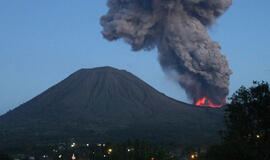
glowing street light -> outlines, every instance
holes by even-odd
[[[129,152],[134,151],[134,148],[127,148],[128,153]]]
[[[98,147],[101,147],[103,145],[101,144],[97,144]]]
[[[74,154],[72,156],[72,160],[76,160],[76,158]]]
[[[71,145],[71,149],[72,148],[76,146],[76,143],[72,143]]]
[[[112,151],[111,147],[109,150],[108,148],[108,152],[111,153]]]

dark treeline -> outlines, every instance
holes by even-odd
[[[233,94],[231,98],[231,102],[226,110],[225,118],[226,124],[227,129],[221,133],[223,139],[222,143],[217,145],[211,146],[208,150],[208,152],[200,156],[200,159],[205,160],[270,160],[270,90],[268,82],[253,82],[253,86],[249,88],[243,86],[237,91]]]

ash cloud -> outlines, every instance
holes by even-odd
[[[133,50],[137,51],[142,49],[147,50],[153,49],[154,47],[158,48],[160,64],[165,72],[172,71],[177,73],[176,79],[179,84],[186,92],[189,98],[194,102],[206,96],[216,104],[222,104],[226,101],[226,97],[229,92],[228,88],[231,71],[227,60],[225,56],[221,54],[221,46],[210,38],[207,31],[207,27],[211,26],[219,16],[220,16],[232,5],[232,0],[108,0],[107,4],[109,8],[108,13],[102,17],[100,22],[103,27],[102,33],[105,38],[111,41],[123,38],[127,43],[131,45]]]

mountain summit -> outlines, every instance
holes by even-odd
[[[204,145],[218,140],[218,131],[223,127],[223,110],[219,109],[196,107],[170,98],[156,90],[129,72],[109,67],[99,67],[101,68],[85,69],[79,70],[41,94],[0,117],[0,143],[4,143],[12,146],[27,143],[39,144],[56,143],[70,140],[72,138],[78,139],[82,141],[86,140],[94,143],[97,142],[109,141],[113,142],[128,139],[144,139],[159,143],[167,144],[190,145]]]

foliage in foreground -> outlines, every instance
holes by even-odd
[[[231,98],[231,102],[226,110],[225,118],[227,130],[223,131],[222,134],[223,141],[221,144],[210,147],[205,155],[201,155],[201,159],[214,160],[270,160],[270,90],[268,82],[253,82],[253,87],[247,88],[242,86],[239,90],[234,93]]]

